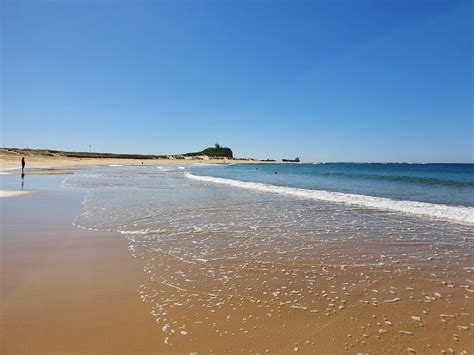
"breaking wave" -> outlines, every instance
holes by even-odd
[[[292,196],[308,199],[318,200],[379,209],[398,212],[427,217],[446,219],[460,223],[474,224],[474,207],[453,206],[422,202],[401,200],[356,194],[352,194],[319,190],[314,190],[273,185],[269,184],[242,181],[238,180],[196,175],[187,173],[184,175],[188,178],[205,182],[228,185],[234,187],[247,189]]]

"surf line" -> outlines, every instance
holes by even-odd
[[[474,208],[461,206],[452,206],[423,202],[400,200],[395,200],[388,198],[364,195],[325,191],[323,190],[313,190],[273,185],[269,184],[242,181],[238,180],[208,176],[204,176],[185,173],[187,178],[210,183],[221,184],[250,190],[254,190],[309,199],[345,204],[405,213],[407,214],[447,220],[458,223],[474,225]]]

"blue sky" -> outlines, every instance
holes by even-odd
[[[276,158],[300,156],[304,161],[397,161],[420,162],[473,162],[473,8],[470,0],[422,1],[417,0],[233,1],[6,1],[0,4],[2,31],[1,145],[86,151],[91,144],[94,151],[167,154],[199,150],[217,142],[229,146],[241,157]]]

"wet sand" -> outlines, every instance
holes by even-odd
[[[0,198],[9,197],[14,197],[23,196],[28,194],[32,192],[26,191],[11,191],[5,190],[7,191],[1,190],[0,191]]]
[[[207,354],[211,349],[217,353],[265,353],[346,354],[417,353],[421,354],[452,353],[470,353],[474,350],[473,325],[474,327],[472,273],[458,264],[446,264],[441,261],[418,260],[405,266],[406,258],[400,257],[403,265],[381,266],[340,267],[335,258],[313,254],[313,260],[324,259],[325,262],[311,264],[298,262],[245,260],[225,261],[214,259],[200,263],[180,262],[173,253],[160,253],[156,258],[162,258],[156,270],[150,264],[148,270],[153,279],[142,288],[143,299],[148,303],[163,333],[162,338],[172,351],[179,353],[190,349],[190,344],[195,344],[194,351]],[[333,247],[333,255],[351,255],[340,247]],[[291,259],[296,255],[304,259],[304,251],[286,254]],[[381,257],[365,256],[373,262]],[[357,244],[352,244],[352,250],[357,250]],[[331,253],[330,247],[323,251]]]
[[[160,353],[160,341],[156,336],[157,330],[145,304],[141,302],[136,291],[145,276],[141,267],[128,253],[126,242],[120,235],[86,231],[73,227],[70,220],[81,211],[83,194],[68,194],[60,191],[33,194],[27,197],[3,199],[0,203],[1,219],[1,331],[0,354],[145,354]]]

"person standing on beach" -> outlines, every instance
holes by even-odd
[[[25,166],[25,159],[23,156],[21,161],[22,167],[22,173],[23,173]]]

